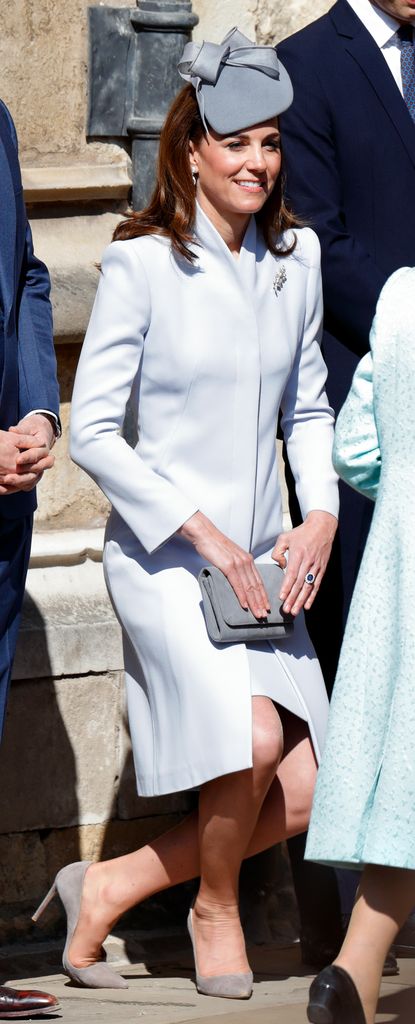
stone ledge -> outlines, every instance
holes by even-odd
[[[99,265],[104,250],[110,242],[122,215],[121,210],[115,210],[116,203],[113,210],[97,212],[96,206],[81,206],[76,215],[48,216],[33,217],[31,223],[36,254],[48,265],[52,283],[52,299],[55,337],[56,341],[82,341],[88,324],[99,281]]]
[[[53,565],[29,570],[23,608],[21,626],[13,673],[13,678],[23,680],[122,671],[123,665],[121,637],[121,631],[110,603],[104,582],[102,565],[87,558],[83,564]]]
[[[128,173],[127,165],[88,165],[37,167],[27,167],[22,169],[22,176],[25,200],[27,204],[60,202],[71,203],[79,201],[88,201],[96,199],[127,199],[132,183]]]
[[[34,533],[32,543],[30,562],[30,569],[54,566],[69,566],[82,564],[88,559],[97,562],[102,562],[102,557],[104,537],[104,529],[100,528],[79,530],[79,529],[56,531],[45,533]]]

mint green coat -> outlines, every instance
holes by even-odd
[[[403,268],[392,275],[381,293],[371,334],[371,352],[361,360],[336,428],[334,464],[342,479],[377,503],[350,610],[334,692],[327,737],[317,784],[306,856],[311,860],[353,867],[367,862],[415,870],[415,410],[415,269]]]

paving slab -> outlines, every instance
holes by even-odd
[[[0,957],[3,978],[9,972],[8,982],[18,988],[35,987],[51,992],[59,998],[61,1010],[53,1019],[67,1024],[126,1024],[145,1017],[155,1024],[306,1024],[306,1009],[309,986],[313,976],[300,962],[299,947],[279,948],[274,946],[250,947],[249,954],[255,975],[254,993],[249,1001],[244,1002],[201,996],[195,990],[191,947],[185,937],[181,934],[147,939],[129,936],[122,938],[111,937],[107,945],[107,954],[114,968],[129,981],[128,990],[93,990],[76,987],[60,971],[60,948],[56,943],[44,944],[42,950],[23,949],[7,956]],[[400,960],[400,976],[386,979],[382,987],[377,1024],[415,1024],[415,959]]]

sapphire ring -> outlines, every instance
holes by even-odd
[[[313,586],[315,582],[315,576],[312,572],[308,572],[305,577],[304,582],[309,585]]]

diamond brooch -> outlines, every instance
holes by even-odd
[[[278,270],[274,278],[273,285],[274,292],[278,296],[281,291],[287,280],[287,274],[286,269],[283,264]]]

